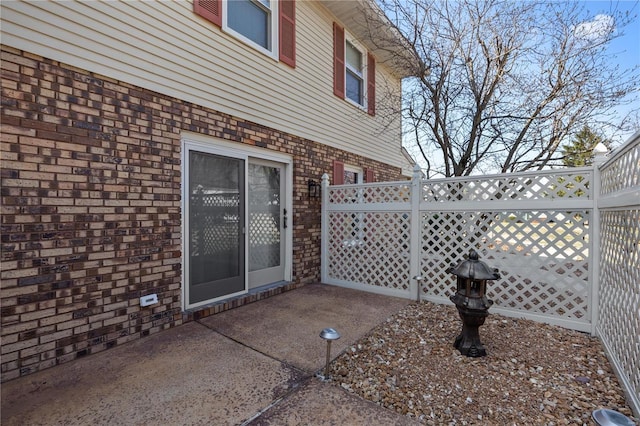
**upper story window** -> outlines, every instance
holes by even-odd
[[[276,34],[277,22],[276,18],[277,12],[277,1],[261,0],[233,0],[223,2],[223,16],[226,16],[226,26],[223,17],[223,27],[230,33],[250,44],[254,44],[271,56],[275,56],[273,46],[277,44]],[[226,15],[224,13],[226,6]]]
[[[363,93],[364,80],[363,71],[363,53],[350,42],[346,41],[345,69],[346,83],[346,97],[351,100],[362,106],[366,105]]]
[[[371,115],[375,115],[375,58],[363,48],[353,39],[345,37],[345,30],[334,22],[334,94],[344,99],[348,99],[364,109]]]
[[[290,66],[295,67],[295,0],[194,0],[194,12],[219,27],[224,31],[261,52]]]

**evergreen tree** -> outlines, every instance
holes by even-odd
[[[572,141],[562,147],[562,161],[565,166],[570,167],[581,167],[591,165],[593,161],[593,150],[598,143],[602,143],[609,148],[610,143],[592,131],[586,124],[574,137]]]

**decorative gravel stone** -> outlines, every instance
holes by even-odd
[[[592,425],[591,412],[599,408],[611,408],[631,417],[632,413],[625,400],[623,391],[605,355],[603,347],[599,340],[587,334],[526,320],[506,317],[491,313],[480,330],[481,340],[489,354],[481,358],[470,358],[462,355],[452,346],[463,325],[454,306],[422,302],[409,305],[342,353],[331,366],[333,379],[338,385],[368,400],[428,424],[473,425]]]

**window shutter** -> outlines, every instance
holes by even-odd
[[[334,94],[339,97],[344,98],[345,96],[345,38],[344,29],[334,22],[333,26],[334,34]]]
[[[222,0],[194,0],[194,12],[199,15],[215,24],[220,27],[222,26],[222,11],[221,4]]]
[[[370,183],[375,182],[375,175],[374,170],[370,169],[365,169],[364,171],[366,182],[366,183]]]
[[[372,54],[368,53],[367,79],[367,109],[369,115],[375,115],[375,59]]]
[[[279,5],[279,59],[286,64],[295,68],[295,34],[296,30],[295,25],[295,0],[280,0]]]
[[[340,185],[344,184],[344,163],[340,161],[334,159],[333,164],[333,179],[332,184],[335,185]]]

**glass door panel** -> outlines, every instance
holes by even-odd
[[[248,174],[249,230],[249,287],[254,288],[258,286],[284,280],[284,241],[283,230],[287,225],[287,216],[284,207],[284,169],[282,165],[263,162],[248,164]]]
[[[188,194],[189,198],[188,239],[188,278],[188,301],[189,305],[245,291],[245,246],[243,229],[245,221],[244,160],[189,150],[189,173]]]

